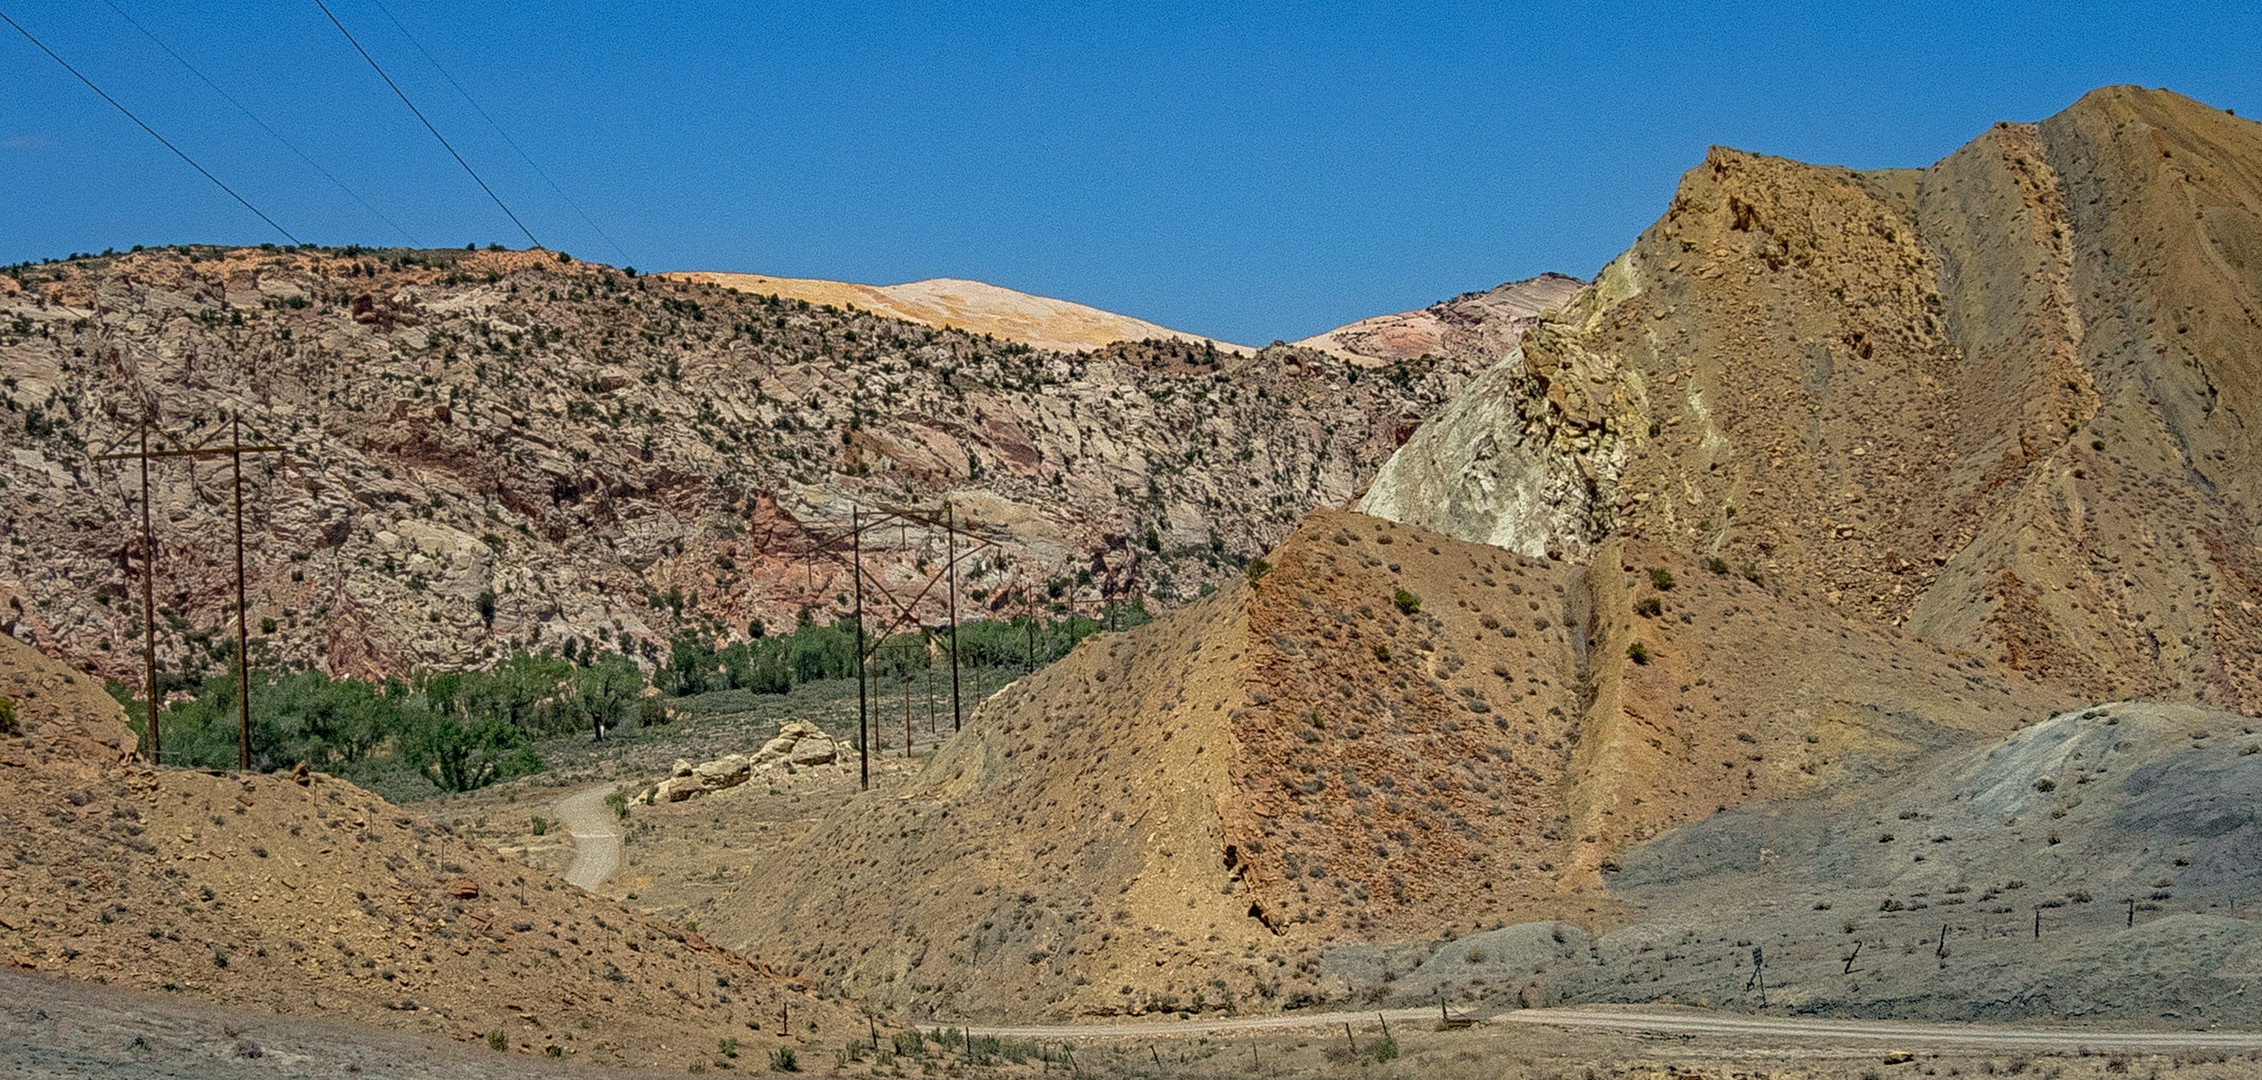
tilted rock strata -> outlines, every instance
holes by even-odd
[[[848,524],[853,507],[951,503],[956,521],[992,543],[961,566],[961,617],[1019,608],[1030,593],[1083,607],[1145,595],[1180,603],[1277,541],[1305,509],[1345,501],[1425,415],[1466,383],[1478,366],[1435,358],[1373,372],[1312,351],[1281,347],[1242,357],[1179,342],[1121,343],[1095,353],[1065,354],[702,284],[639,278],[541,253],[327,251],[194,248],[12,268],[0,283],[0,626],[117,678],[139,671],[138,470],[92,456],[134,446],[145,407],[155,410],[158,449],[223,440],[240,411],[245,438],[286,448],[245,459],[250,618],[261,656],[363,675],[471,666],[516,647],[588,645],[645,652],[683,631],[739,638],[754,620],[788,626],[805,606],[823,620],[852,606],[845,560],[814,551]],[[233,628],[229,462],[161,460],[150,474],[159,549],[160,654],[170,668],[210,668]],[[940,531],[891,528],[864,537],[868,570],[891,591],[914,596],[947,557]],[[916,612],[930,626],[947,614],[940,588]]]
[[[1605,873],[1626,850],[1724,806],[1841,790],[1874,781],[1927,752],[2010,730],[2068,699],[1967,668],[1968,657],[1800,608],[1768,587],[1698,569],[1664,548],[1609,541],[1595,567],[1525,557],[1360,515],[1316,510],[1270,558],[1270,570],[1141,629],[1094,637],[1062,661],[995,694],[904,788],[865,794],[769,853],[778,870],[702,910],[708,932],[884,1006],[937,1015],[1022,1016],[1265,1009],[1348,1001],[1349,985],[1322,974],[1320,956],[1343,941],[1406,941],[1549,918],[1607,927],[1625,918]],[[1683,576],[1651,614],[1652,567]],[[1786,651],[1803,651],[1813,663],[1781,664]]]
[[[1537,322],[1542,314],[1567,302],[1585,283],[1564,275],[1551,273],[1464,295],[1414,311],[1374,316],[1293,343],[1362,364],[1377,365],[1427,356],[1444,356],[1484,362],[1496,361],[1517,345],[1525,331]]]
[[[2262,127],[2168,93],[2109,87],[2039,125],[2001,125],[1930,169],[1857,173],[1718,149],[1684,178],[1667,215],[1470,395],[1448,407],[1385,468],[1359,505],[1371,512],[1526,551],[1582,551],[1608,535],[1638,538],[1779,580],[1846,617],[1905,630],[2096,698],[2139,694],[2262,708],[2262,677],[2247,660],[2262,644],[2257,453],[2262,435],[2262,256]]]

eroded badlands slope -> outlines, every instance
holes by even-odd
[[[2097,91],[2040,125],[2003,124],[1929,169],[1861,173],[1718,149],[1685,176],[1669,211],[1584,294],[1418,434],[1373,483],[1362,509],[1531,553],[1587,553],[1606,536],[1636,538],[1767,575],[1816,608],[1976,654],[1993,666],[2098,697],[2158,696],[2261,709],[2258,498],[2262,469],[2262,126],[2170,93],[2117,86]]]
[[[866,1029],[861,1015],[748,958],[583,893],[333,777],[152,770],[133,759],[134,741],[115,703],[90,679],[0,636],[0,697],[13,701],[18,731],[0,738],[0,824],[9,839],[0,866],[0,958],[19,969],[283,1014],[344,1020],[449,1037],[482,1046],[494,1035],[512,1052],[673,1069],[707,1060],[724,1037],[764,1054],[770,1046],[831,1046]],[[792,1034],[776,1036],[780,1006],[790,1011]]]
[[[2041,699],[1936,648],[1787,607],[1767,589],[1636,546],[1593,568],[1532,559],[1355,514],[1318,510],[1272,556],[1268,572],[1148,627],[1094,638],[1061,662],[1000,692],[903,788],[866,794],[773,857],[777,865],[706,908],[701,921],[717,940],[779,958],[784,970],[911,1013],[1019,1016],[1288,1007],[1344,998],[1351,988],[1322,972],[1323,954],[1350,941],[1431,939],[1546,918],[1613,926],[1629,913],[1605,885],[1621,851],[1720,807],[1872,783],[1930,752],[2042,719]],[[1793,668],[1714,646],[1723,634],[1802,647],[1830,662]],[[1635,639],[1649,650],[1643,665],[1625,659]],[[1649,569],[1679,576],[1660,593]]]

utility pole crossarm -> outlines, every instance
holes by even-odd
[[[239,769],[250,769],[247,604],[243,536],[242,455],[249,453],[288,454],[289,448],[279,445],[245,445],[241,439],[240,415],[231,419],[231,444],[155,451],[148,448],[149,423],[139,424],[139,449],[129,452],[123,451],[91,456],[91,461],[135,461],[139,462],[143,526],[144,617],[148,739],[152,765],[160,761],[161,739],[158,726],[157,685],[154,645],[153,587],[155,566],[155,547],[149,519],[150,502],[148,468],[152,459],[229,457],[233,465],[234,542],[239,710]]]

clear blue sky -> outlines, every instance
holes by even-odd
[[[773,5],[382,1],[623,253],[615,250],[466,103],[372,0],[331,0],[332,7],[550,248],[637,268],[735,270],[885,283],[953,275],[1076,300],[1224,339],[1261,344],[1552,269],[1588,277],[1662,211],[1677,177],[1713,143],[1855,167],[1926,165],[2000,120],[2038,120],[2106,82],[2165,86],[2246,115],[2262,115],[2262,4],[1588,4],[1374,7],[816,2]],[[307,0],[221,4],[156,0],[0,0],[4,10],[302,239],[322,244],[527,244]],[[0,263],[174,241],[249,243],[281,239],[3,25],[0,29]],[[366,210],[143,37],[118,11],[140,22],[385,215]]]

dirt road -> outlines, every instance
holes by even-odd
[[[620,836],[615,827],[616,816],[603,800],[614,791],[615,785],[607,784],[582,789],[557,801],[553,808],[559,823],[567,828],[574,840],[575,856],[564,875],[568,883],[586,890],[594,889],[614,872],[620,861]]]
[[[1476,1014],[1485,1025],[1512,1022],[1580,1028],[1604,1028],[1662,1033],[1781,1039],[1827,1047],[1854,1040],[1894,1045],[1946,1045],[2005,1049],[2122,1050],[2163,1053],[2185,1050],[2262,1050],[2262,1032],[2224,1031],[2150,1031],[2025,1027],[2003,1025],[1769,1018],[1697,1012],[1632,1012],[1561,1009],[1534,1009]],[[1398,1009],[1390,1010],[1144,1023],[1017,1027],[973,1027],[974,1034],[1016,1039],[1047,1039],[1175,1036],[1372,1023],[1379,1016],[1395,1022],[1416,1023],[1439,1018],[1437,1009]]]

